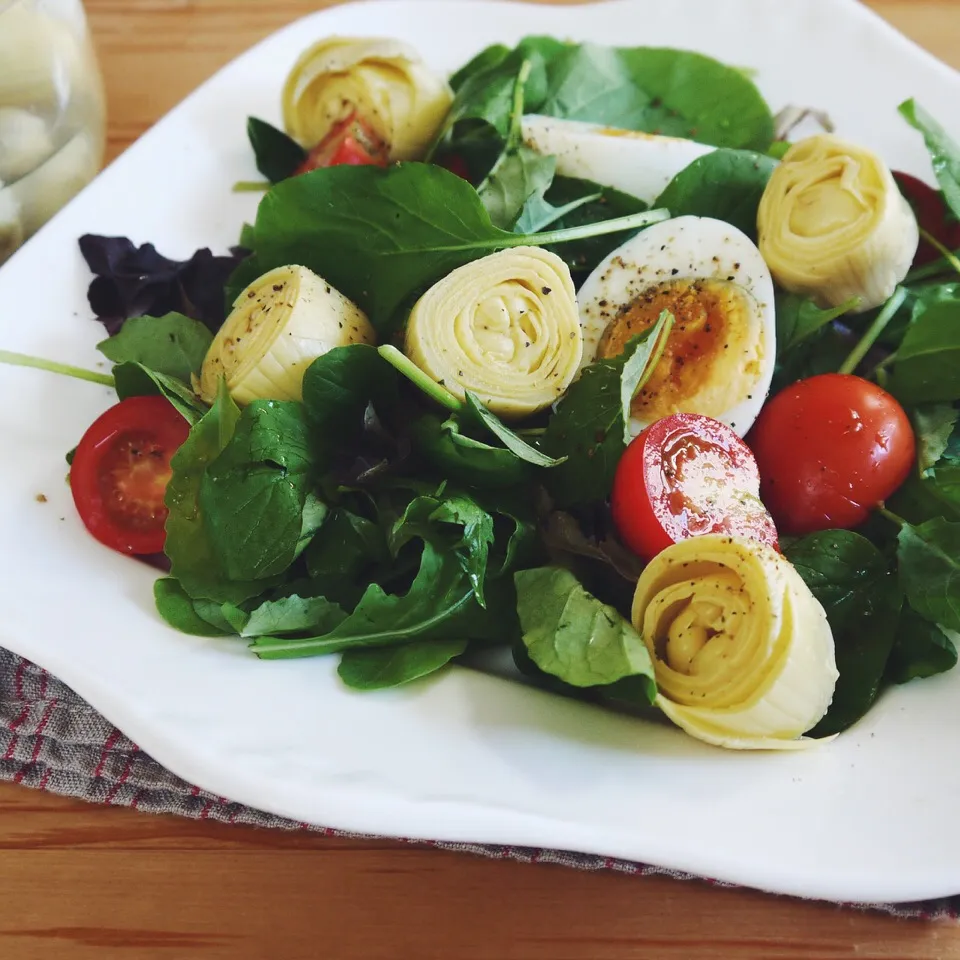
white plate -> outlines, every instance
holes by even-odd
[[[331,659],[265,663],[252,658],[241,643],[188,638],[165,627],[152,610],[152,570],[101,547],[83,531],[64,483],[64,454],[112,398],[106,389],[33,371],[0,369],[0,643],[54,671],[160,761],[187,779],[216,793],[291,818],[352,830],[414,837],[555,847],[639,860],[783,893],[851,900],[906,900],[960,892],[960,671],[893,691],[856,728],[825,749],[782,755],[730,753],[704,746],[682,734],[463,669],[401,691],[357,695],[339,686]],[[727,62],[759,69],[758,83],[774,108],[796,103],[828,108],[841,133],[881,151],[894,165],[932,177],[919,137],[897,116],[895,105],[913,94],[960,137],[960,77],[850,0],[645,0],[560,8],[502,3],[390,0],[335,8],[293,24],[254,48],[209,81],[130,149],[0,271],[0,346],[90,366],[102,331],[91,319],[84,292],[89,279],[75,242],[83,232],[127,235],[171,255],[187,255],[201,244],[223,249],[236,240],[241,222],[254,216],[256,197],[230,193],[233,181],[256,177],[243,129],[248,113],[278,121],[279,92],[285,73],[302,47],[328,32],[377,33],[409,39],[438,67],[453,68],[485,44],[538,33],[605,42],[668,45],[705,51]]]

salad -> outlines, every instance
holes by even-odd
[[[94,275],[89,303],[110,334],[98,347],[114,368],[109,375],[0,351],[0,359],[113,385],[120,400],[92,425],[69,455],[71,491],[84,524],[103,545],[163,567],[154,590],[159,617],[190,635],[239,637],[262,660],[337,655],[343,684],[364,691],[410,683],[491,648],[506,648],[531,683],[604,705],[659,713],[699,740],[731,749],[799,749],[822,743],[859,721],[888,686],[942,673],[956,665],[960,606],[960,149],[917,102],[900,104],[905,136],[923,136],[939,186],[890,169],[882,157],[834,132],[826,115],[788,107],[775,118],[746,71],[682,49],[600,47],[538,37],[485,49],[448,79],[406,44],[389,38],[327,37],[310,46],[292,67],[281,95],[283,130],[251,117],[247,132],[263,181],[235,186],[265,193],[228,256],[202,249],[182,263],[124,238],[83,236],[79,246]]]

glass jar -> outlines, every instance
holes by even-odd
[[[0,265],[98,173],[102,162],[105,145],[105,101],[102,80],[90,39],[81,0],[0,0]]]

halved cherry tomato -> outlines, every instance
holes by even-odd
[[[311,149],[307,157],[296,171],[295,176],[318,169],[341,165],[371,165],[386,166],[388,162],[388,151],[386,146],[367,123],[354,112],[344,120],[334,126],[323,140]]]
[[[98,418],[85,433],[78,446],[70,469],[70,485],[78,512],[89,532],[104,545],[123,553],[141,555],[159,553],[164,547],[167,510],[164,501],[167,484],[172,474],[170,460],[189,435],[189,424],[167,400],[159,396],[130,397],[115,405]]]
[[[760,476],[752,452],[733,430],[717,420],[697,414],[679,413],[658,420],[631,442],[618,464],[612,491],[612,514],[618,531],[626,546],[645,559],[650,559],[677,541],[711,533],[724,533],[777,547],[778,539],[773,521],[758,497]]]
[[[921,227],[952,251],[960,247],[960,223],[952,215],[943,198],[942,194],[922,181],[908,174],[895,171],[894,176],[899,188],[910,204]],[[940,252],[922,237],[914,261],[914,266],[920,266],[940,258]]]
[[[910,420],[898,402],[882,388],[858,376],[830,373],[799,381],[777,394],[763,408],[747,439],[756,457],[761,477],[760,494],[782,533],[796,536],[831,528],[853,528],[866,520],[871,510],[895,492],[907,478],[915,459],[915,439]]]

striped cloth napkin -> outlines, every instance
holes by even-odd
[[[131,807],[139,811],[253,825],[266,828],[319,831],[327,835],[345,835],[340,831],[293,821],[239,804],[190,785],[147,755],[73,691],[42,668],[6,650],[0,649],[0,779],[92,802]],[[572,852],[518,847],[432,841],[429,845],[448,850],[529,863],[551,863],[584,870],[611,870],[638,876],[660,875],[727,885],[650,865]],[[960,895],[929,902],[902,904],[844,904],[854,908],[879,910],[899,917],[929,920],[960,920]]]

